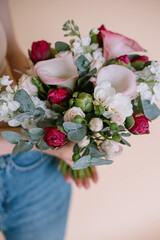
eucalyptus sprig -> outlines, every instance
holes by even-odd
[[[79,27],[75,24],[74,20],[69,20],[65,22],[63,26],[62,30],[67,31],[71,31],[63,36],[66,36],[64,37],[71,36],[78,36],[76,37],[81,38],[80,32],[79,31]]]

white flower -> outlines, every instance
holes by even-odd
[[[106,152],[106,155],[107,159],[111,160],[115,158],[117,156],[122,153],[123,150],[122,145],[121,147],[119,143],[112,140],[106,140],[102,143],[101,147],[104,152]]]
[[[93,43],[90,45],[91,49],[95,51],[98,47],[99,45],[97,43]]]
[[[88,146],[90,142],[90,141],[86,135],[82,140],[78,143],[79,147],[83,148],[84,147]]]
[[[103,57],[102,50],[102,48],[98,48],[97,50],[93,52],[93,56],[94,60],[96,60]]]
[[[155,96],[155,100],[158,100],[159,102],[160,98],[160,83],[156,84],[155,85],[153,88],[153,91],[155,95],[153,96]]]
[[[0,78],[0,84],[2,84],[4,86],[8,86],[12,84],[13,80],[10,80],[9,82],[9,76],[2,76],[4,77]]]
[[[8,104],[8,108],[12,111],[16,111],[20,106],[19,102],[15,101],[10,101]]]
[[[117,112],[114,112],[111,117],[111,121],[117,123],[119,125],[123,125],[123,124],[125,120],[124,116]]]
[[[87,36],[83,36],[81,37],[82,45],[83,46],[89,46],[91,41],[91,38]]]
[[[90,53],[86,53],[84,56],[88,59],[88,60],[90,63],[93,59],[92,55]]]
[[[113,101],[110,103],[109,107],[109,111],[112,111],[114,114],[114,112],[118,112],[122,117],[125,121],[125,118],[131,116],[133,112],[133,107],[131,103],[131,99],[129,97],[122,95],[124,94],[118,93],[114,96],[114,97]]]
[[[76,115],[77,116],[78,115],[82,117],[83,118],[85,118],[85,115],[81,108],[77,107],[73,107],[69,109],[68,109],[65,114],[64,117],[64,121],[67,122],[73,122]]]
[[[137,89],[137,92],[141,94],[142,100],[151,100],[152,96],[152,92],[151,92],[147,83],[140,83]]]
[[[115,94],[115,89],[110,86],[112,85],[108,82],[103,81],[100,85],[95,87],[94,92],[94,97],[100,105],[107,107],[111,103],[113,98]]]
[[[21,124],[24,129],[28,129],[37,128],[36,123],[36,121],[32,119],[25,119]]]
[[[103,121],[99,118],[92,118],[89,124],[89,129],[90,127],[91,131],[96,132],[98,132],[102,130],[103,128]]]
[[[99,32],[100,31],[96,28],[94,28],[90,31],[93,33],[97,35]]]
[[[76,39],[73,43],[73,49],[72,49],[75,55],[83,54],[84,52],[84,50],[81,45],[81,41],[78,39]]]
[[[38,90],[36,86],[34,85],[32,81],[32,77],[30,76],[26,76],[28,75],[23,74],[19,80],[18,86],[19,84],[19,89],[23,89],[28,92],[28,93],[30,96],[34,96],[37,95]]]

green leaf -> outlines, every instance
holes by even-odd
[[[146,100],[143,100],[142,103],[144,113],[146,117],[152,121],[153,120],[160,116],[160,109],[155,105],[157,104],[152,103],[154,104],[150,104],[150,101]]]
[[[40,140],[36,145],[37,148],[41,150],[46,150],[50,148],[43,140],[44,139],[40,139]]]
[[[22,136],[18,133],[11,131],[5,131],[1,132],[2,137],[9,142],[13,144],[16,144],[22,140]]]
[[[113,161],[111,160],[97,158],[93,158],[92,156],[91,161],[91,165],[97,166],[102,165],[109,165],[113,163]]]
[[[42,136],[45,132],[42,128],[33,128],[29,130],[30,133],[34,135]]]
[[[29,112],[23,112],[25,113],[20,113],[14,116],[12,119],[15,119],[21,122],[22,122],[26,119],[31,119],[32,117],[31,113]]]
[[[131,146],[130,143],[123,138],[122,138],[120,142],[121,144],[126,145],[130,147]]]
[[[86,57],[82,55],[80,56],[76,59],[76,64],[80,78],[81,77],[85,75],[89,72],[90,67],[90,63]]]
[[[73,148],[73,150],[74,154],[79,153],[79,145],[76,143]]]
[[[34,104],[31,98],[27,92],[23,89],[21,89],[15,93],[14,97],[14,101],[16,101],[20,103],[19,112],[33,112],[35,108],[34,109]]]
[[[132,135],[129,133],[121,133],[121,136],[128,137]]]
[[[125,126],[127,130],[128,128],[128,130],[132,128],[134,126],[135,122],[134,118],[132,117],[134,116],[129,116],[131,117],[127,117],[125,121]]]
[[[105,107],[101,105],[94,105],[94,109],[96,114],[99,115],[103,115],[105,111]]]
[[[97,158],[98,157],[102,157],[106,155],[106,153],[98,150],[98,148],[92,144],[89,148],[90,152],[90,155],[93,157]]]
[[[89,167],[91,162],[91,156],[89,155],[87,155],[82,157],[77,161],[76,161],[74,165],[72,167],[73,170],[83,169]]]
[[[58,113],[62,113],[68,109],[66,107],[55,104],[52,104],[52,109],[56,112]]]
[[[44,116],[45,112],[41,107],[39,107],[35,109],[33,113],[33,116],[36,118],[42,116]]]
[[[15,156],[20,153],[26,152],[31,150],[33,148],[33,144],[25,140],[21,140],[23,141],[18,142],[14,148],[13,149],[12,154]]]
[[[78,124],[71,122],[65,122],[64,121],[63,126],[66,132],[73,131],[78,131],[76,130],[82,127],[82,124]]]
[[[54,127],[56,124],[56,120],[55,120],[51,118],[43,118],[39,120],[36,124],[37,127],[39,128]]]
[[[55,48],[57,52],[66,51],[70,50],[70,46],[66,43],[65,42],[57,41],[55,44]]]

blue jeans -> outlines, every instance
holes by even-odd
[[[58,163],[55,157],[43,153],[43,159],[40,152],[36,151],[31,151],[26,153],[20,154],[15,157],[12,155],[8,155],[0,156],[0,229],[4,234],[7,240],[63,240],[64,238],[66,224],[69,206],[71,191],[71,185],[65,181],[60,171],[57,169]]]

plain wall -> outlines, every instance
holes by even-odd
[[[114,165],[98,167],[99,177],[99,184],[93,185],[89,191],[73,187],[73,194],[66,237],[66,240],[152,240],[160,240],[160,158],[159,154],[160,146],[160,142],[159,138],[160,132],[160,118],[150,124],[150,134],[143,136],[133,136],[128,139],[132,146],[131,148],[125,147],[122,155],[115,160]],[[93,0],[80,0],[82,1],[73,0],[10,0],[10,5],[16,34],[20,45],[26,54],[31,45],[32,41],[42,40],[43,39],[53,43],[58,40],[67,41],[63,36],[62,26],[65,21],[73,18],[80,28],[82,35],[87,35],[91,28],[100,26],[103,22],[108,30],[118,32],[136,40],[141,45],[148,50],[148,55],[151,59],[160,60],[160,0],[114,0],[110,1],[106,0],[101,0],[97,1]]]

